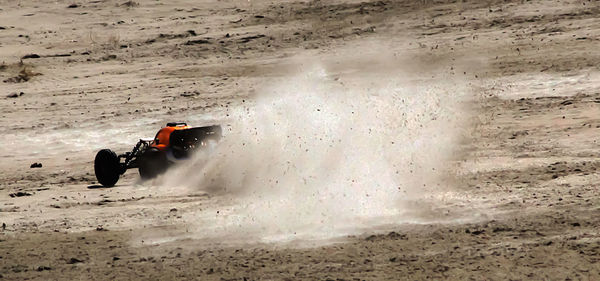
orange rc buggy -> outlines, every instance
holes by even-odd
[[[154,139],[140,139],[131,152],[118,155],[110,149],[102,149],[96,154],[94,165],[95,174],[98,182],[104,186],[114,186],[122,174],[128,169],[137,168],[142,179],[150,179],[166,171],[169,166],[178,161],[189,158],[192,152],[207,146],[210,141],[218,141],[221,137],[221,126],[191,127],[182,122],[167,123],[167,125],[159,130]],[[124,159],[123,163],[120,159]]]

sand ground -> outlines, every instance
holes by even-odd
[[[0,127],[4,129],[0,160],[0,278],[9,280],[36,279],[86,279],[313,280],[400,280],[409,279],[540,280],[597,280],[600,275],[600,204],[597,145],[600,122],[600,4],[595,1],[229,1],[0,1]],[[457,167],[455,190],[486,206],[479,219],[467,222],[388,225],[341,238],[334,243],[304,245],[260,243],[233,245],[220,241],[199,241],[188,238],[162,243],[138,243],[150,233],[180,233],[185,226],[185,215],[200,207],[218,204],[220,196],[202,192],[174,194],[138,182],[137,173],[129,171],[113,189],[97,186],[93,171],[94,152],[106,146],[123,152],[168,121],[187,119],[198,124],[226,119],[229,107],[241,104],[261,86],[293,72],[295,57],[327,61],[356,50],[357,56],[327,70],[334,75],[343,75],[349,70],[368,71],[369,61],[360,60],[360,53],[372,45],[383,45],[390,53],[401,54],[411,67],[462,80],[469,85],[471,123],[457,149],[461,152],[450,164]],[[414,83],[427,83],[440,78],[422,76]],[[29,168],[33,162],[42,162],[43,168]]]

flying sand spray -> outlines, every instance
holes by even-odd
[[[355,233],[366,227],[417,221],[414,208],[419,208],[419,202],[448,187],[439,184],[446,173],[447,160],[452,156],[454,144],[459,136],[459,97],[443,85],[416,86],[406,79],[392,78],[390,74],[382,78],[370,77],[330,76],[324,67],[312,67],[295,76],[282,78],[257,92],[253,99],[230,111],[233,121],[224,128],[224,139],[212,150],[198,153],[190,163],[172,170],[164,178],[167,185],[194,191],[201,190],[217,195],[218,204],[198,212],[186,213],[184,218],[196,238],[227,237],[231,240],[256,242],[287,241],[297,239],[325,239]]]

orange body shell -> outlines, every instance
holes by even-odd
[[[190,126],[186,125],[182,126],[171,126],[165,127],[159,130],[150,146],[158,149],[162,151],[166,150],[169,146],[170,137],[172,132],[176,130],[182,130],[191,128]]]

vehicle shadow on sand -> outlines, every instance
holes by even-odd
[[[90,185],[86,187],[89,189],[96,189],[107,188],[111,188],[113,187],[108,187],[101,185],[93,184],[95,185]]]

